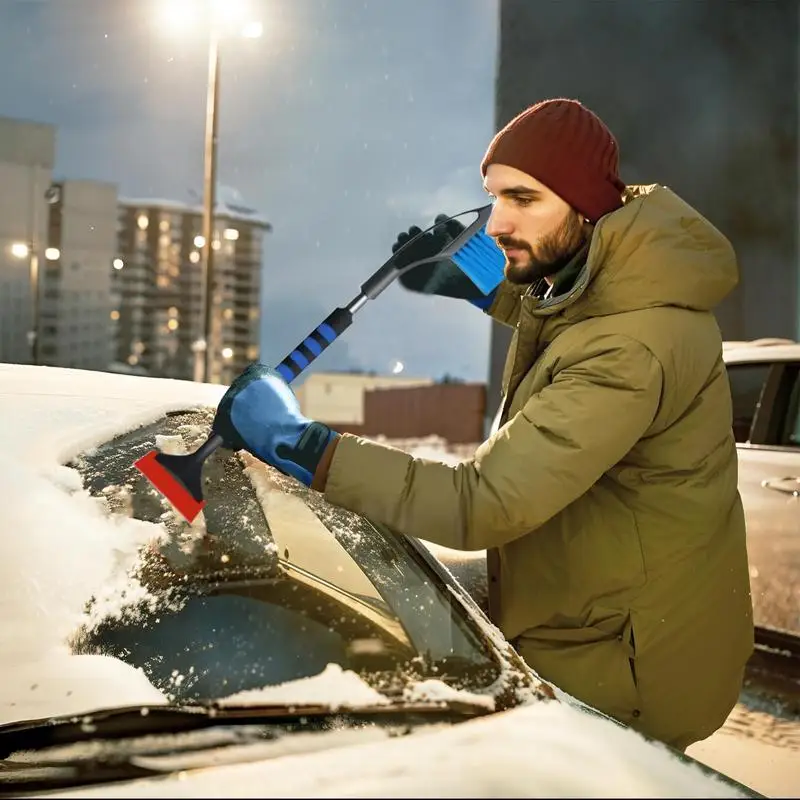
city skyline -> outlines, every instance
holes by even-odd
[[[342,305],[389,254],[396,234],[410,225],[430,222],[438,212],[454,213],[484,201],[477,165],[493,130],[493,96],[496,4],[480,2],[407,3],[403,8],[378,3],[298,2],[288,5],[263,1],[250,3],[251,12],[264,21],[264,37],[223,48],[218,184],[273,224],[264,248],[261,342],[263,360],[277,361],[336,305]],[[56,176],[114,182],[121,196],[163,197],[185,203],[202,191],[202,145],[205,110],[206,48],[198,32],[179,39],[156,28],[151,0],[137,2],[76,0],[67,13],[61,4],[15,0],[4,6],[0,45],[0,64],[20,77],[0,88],[0,114],[57,125]],[[405,363],[408,374],[437,375],[448,373],[476,381],[487,378],[489,320],[453,300],[409,296],[398,285],[364,309],[348,335],[320,360],[319,369],[358,368],[387,372],[396,361]]]

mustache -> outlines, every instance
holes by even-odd
[[[518,249],[531,252],[531,247],[528,242],[511,238],[507,236],[500,236],[496,238],[496,242],[499,247],[503,249]]]

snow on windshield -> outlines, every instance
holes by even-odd
[[[167,411],[217,402],[224,388],[169,381],[142,381],[132,377],[75,370],[39,369],[0,364],[0,532],[0,619],[0,723],[35,717],[74,713],[111,705],[167,702],[141,672],[111,657],[71,655],[66,642],[91,597],[120,600],[123,584],[129,600],[137,586],[127,584],[126,574],[143,542],[163,535],[163,527],[120,516],[109,516],[106,499],[94,498],[84,491],[79,473],[62,465],[75,455],[121,433],[157,419]]]
[[[378,705],[384,705],[390,702],[385,696],[370,686],[355,673],[336,664],[329,664],[321,674],[259,689],[242,691],[219,700],[219,706],[261,705],[278,704],[321,704],[328,705],[334,710],[344,706],[351,707]]]

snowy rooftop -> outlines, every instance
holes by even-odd
[[[243,202],[241,195],[236,190],[221,186],[218,190],[215,205],[215,214],[220,217],[248,223],[262,227],[268,231],[272,231],[272,225],[265,217]],[[136,208],[158,208],[179,213],[202,215],[203,211],[202,201],[198,199],[192,202],[183,202],[178,200],[153,197],[120,197],[118,202],[122,206]]]

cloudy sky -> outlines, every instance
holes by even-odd
[[[220,110],[219,183],[237,190],[246,204],[262,212],[275,226],[265,249],[262,338],[264,360],[277,361],[334,307],[352,299],[362,282],[389,256],[396,234],[413,223],[429,224],[438,212],[455,213],[486,202],[477,166],[493,131],[497,18],[495,0],[243,0],[265,28],[262,39],[224,42]],[[201,191],[207,57],[203,28],[166,29],[160,22],[159,5],[168,0],[0,0],[0,115],[30,119],[57,125],[56,177],[97,179],[118,184],[120,194],[189,200],[189,191]],[[386,372],[397,358],[405,363],[407,374],[440,376],[446,372],[472,380],[486,379],[489,321],[467,303],[408,294],[397,284],[363,310],[345,338],[320,359],[319,368],[358,367]]]

